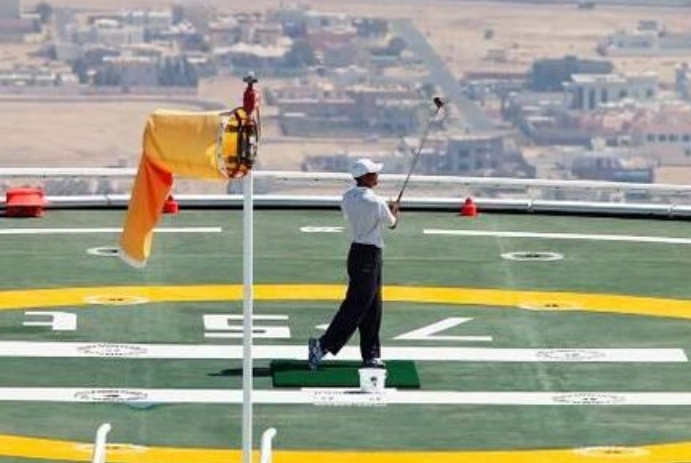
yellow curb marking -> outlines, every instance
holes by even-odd
[[[629,448],[638,451],[580,453],[571,449],[512,451],[380,452],[330,451],[275,451],[273,462],[278,463],[301,463],[307,461],[325,461],[331,463],[349,463],[356,460],[365,463],[495,463],[610,463],[626,455],[627,463],[669,463],[691,459],[691,441]],[[621,295],[497,290],[464,288],[389,287],[384,289],[384,299],[389,302],[415,302],[445,304],[481,305],[487,307],[517,308],[527,305],[548,307],[556,305],[575,306],[582,311],[691,319],[691,301]],[[74,308],[88,306],[88,299],[96,294],[117,300],[121,298],[144,298],[152,302],[219,301],[238,300],[242,299],[242,285],[197,285],[193,286],[136,286],[71,288],[0,291],[0,310],[53,308],[63,306]],[[114,449],[107,454],[109,463],[168,463],[172,461],[183,463],[226,463],[241,460],[241,453],[236,450],[189,448],[161,448],[137,446],[138,452],[120,452]],[[89,461],[91,456],[84,443],[6,435],[0,435],[0,455],[14,457],[74,461]],[[276,300],[291,301],[340,300],[344,294],[343,285],[255,285],[254,296],[257,301]]]

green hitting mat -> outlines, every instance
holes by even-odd
[[[270,361],[270,369],[274,387],[360,387],[358,370],[361,366],[361,361],[323,361],[317,371],[310,371],[305,360],[284,360],[278,359]],[[387,375],[385,386],[394,388],[420,389],[420,380],[414,362],[409,360],[388,360],[386,364]]]

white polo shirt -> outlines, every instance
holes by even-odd
[[[371,188],[354,186],[343,193],[341,207],[342,211],[350,227],[353,243],[369,244],[383,249],[384,245],[382,233],[384,227],[393,227],[396,223],[396,219],[383,199],[376,195]]]

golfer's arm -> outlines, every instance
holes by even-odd
[[[388,209],[388,206],[387,209],[388,229],[395,229],[398,224],[398,217],[397,213],[395,214]]]

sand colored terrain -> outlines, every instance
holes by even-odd
[[[634,27],[639,20],[658,20],[673,32],[691,30],[691,15],[687,9],[626,7],[598,7],[592,11],[579,10],[573,5],[551,6],[523,4],[468,2],[443,0],[429,1],[389,1],[375,2],[336,0],[313,1],[313,9],[387,18],[412,18],[434,47],[448,62],[453,72],[460,78],[465,72],[483,70],[527,72],[533,59],[576,54],[582,57],[596,57],[595,48],[598,40],[618,29]],[[104,102],[22,103],[0,95],[0,165],[4,167],[17,166],[91,166],[136,165],[140,155],[141,134],[147,114],[157,108],[167,106],[159,101],[119,100]],[[305,155],[328,154],[347,149],[361,151],[390,149],[398,140],[385,140],[375,145],[362,140],[302,140],[283,137],[271,116],[272,108],[266,108],[265,140],[261,153],[262,167],[270,169],[298,169]],[[679,58],[615,58],[617,70],[630,72],[657,71],[665,83],[670,83]],[[235,104],[239,102],[243,86],[239,78],[215,78],[201,83],[199,98]],[[168,7],[172,2],[153,0],[90,0],[87,8],[110,10],[135,6]],[[229,12],[244,10],[259,11],[278,6],[278,1],[257,0],[246,2],[216,0],[219,11]],[[20,59],[25,47],[1,45],[0,50],[3,60]],[[487,52],[492,49],[506,50],[507,61],[503,63],[487,61]],[[84,8],[85,2],[77,0],[53,0],[51,5]],[[485,40],[484,35],[490,28],[494,33],[492,40]],[[263,86],[279,85],[277,81],[264,81]],[[182,0],[182,5],[201,4],[190,0]]]

